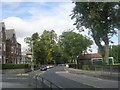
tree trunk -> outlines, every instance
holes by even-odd
[[[104,50],[105,48],[105,55],[104,60],[104,64],[107,64],[108,66],[109,62],[109,45],[105,45]]]
[[[77,57],[77,67],[79,70],[79,59]]]

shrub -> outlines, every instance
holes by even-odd
[[[30,65],[26,64],[2,64],[2,69],[29,69],[30,67]]]
[[[89,65],[82,65],[82,69],[85,70],[89,70]]]

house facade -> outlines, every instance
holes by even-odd
[[[2,22],[0,22],[0,63],[6,63],[6,31],[5,24]]]
[[[6,48],[7,53],[6,54],[6,58],[8,63],[19,64],[21,60],[21,44],[18,43],[16,39],[16,37],[15,30],[13,29],[7,29],[6,32],[6,39],[7,43]]]
[[[93,53],[89,54],[81,54],[78,59],[78,60],[81,65],[85,64],[88,65],[102,65],[103,63],[103,59],[101,54],[97,53]],[[109,57],[109,64],[113,65],[114,63],[113,57]]]
[[[21,57],[22,59],[21,50],[21,44],[19,43],[17,43],[16,53],[17,57],[17,59],[16,63],[19,64],[21,63]]]
[[[31,54],[27,51],[23,51],[22,54],[21,64],[31,64],[31,58],[32,58]]]
[[[21,60],[21,44],[18,43],[16,39],[16,37],[15,30],[13,29],[8,29],[6,30],[4,22],[0,22],[0,63],[4,64],[7,63],[19,64]]]

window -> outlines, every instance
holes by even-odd
[[[4,43],[4,51],[6,51],[6,47]]]
[[[0,44],[0,51],[2,51],[2,44]]]
[[[0,34],[0,38],[3,38],[3,35],[1,30]]]
[[[0,63],[2,63],[2,58],[0,58]]]
[[[6,62],[6,57],[5,56],[3,57],[4,63],[5,65]]]
[[[11,48],[11,53],[13,53],[14,49],[13,45]]]

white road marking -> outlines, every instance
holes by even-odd
[[[67,71],[60,71],[58,72],[54,72],[57,73],[70,73]]]
[[[28,79],[26,78],[12,78],[8,77],[10,78],[5,78],[8,79]]]
[[[30,74],[17,74],[17,76],[28,76]]]
[[[104,79],[98,78],[96,79],[101,80],[102,80]]]

